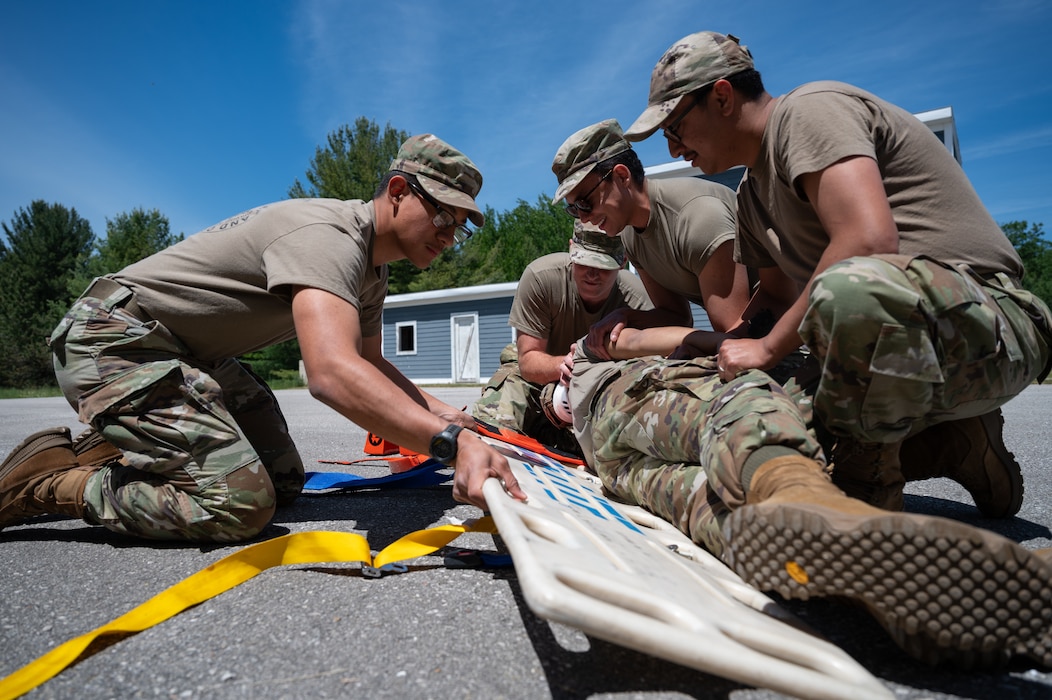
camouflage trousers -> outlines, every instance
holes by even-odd
[[[815,278],[800,334],[822,369],[814,393],[814,412],[829,433],[866,442],[894,442],[937,423],[982,415],[1000,407],[1048,370],[1052,313],[1037,297],[1019,288],[1003,273],[984,280],[965,269],[959,269],[921,257],[885,255],[849,259],[833,265]]]
[[[483,389],[481,397],[470,408],[471,415],[478,420],[494,425],[512,429],[532,437],[545,445],[570,454],[579,455],[580,449],[571,427],[563,429],[557,427],[545,416],[540,399],[543,386],[525,380],[521,374],[513,344],[501,353],[502,364]]]
[[[824,463],[823,452],[789,394],[774,380],[760,370],[748,371],[726,384],[718,376],[714,357],[680,361],[649,358],[626,361],[619,376],[607,384],[593,399],[591,411],[591,434],[595,453],[591,462],[605,487],[616,498],[640,506],[671,523],[719,557],[726,547],[721,528],[727,516],[746,502],[741,477],[744,464],[755,455],[763,459],[795,453]]]
[[[294,500],[304,482],[304,467],[273,393],[249,368],[233,359],[212,363],[195,362],[182,342],[156,321],[142,321],[122,308],[132,294],[126,289],[103,300],[81,297],[53,333],[50,341],[59,386],[82,421],[91,425],[124,454],[123,460],[104,467],[90,477],[85,492],[88,520],[120,533],[155,539],[230,542],[256,536],[272,518],[276,505]]]

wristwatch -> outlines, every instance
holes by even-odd
[[[450,424],[443,430],[432,437],[429,444],[429,453],[431,457],[444,464],[448,465],[456,458],[458,449],[457,440],[459,433],[462,431],[463,427],[455,424]]]

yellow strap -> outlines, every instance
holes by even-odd
[[[415,532],[405,536],[396,541],[378,553],[374,559],[373,567],[379,568],[389,563],[405,560],[427,555],[443,547],[463,533],[468,531],[488,533],[496,533],[497,529],[491,517],[487,516],[476,521],[471,526],[459,525],[446,525]]]
[[[333,532],[306,532],[287,535],[248,546],[218,561],[169,588],[111,622],[65,643],[26,665],[0,681],[0,700],[16,698],[50,679],[75,662],[125,637],[149,628],[242,583],[271,567],[317,563],[361,562],[378,568],[388,563],[424,556],[440,549],[464,532],[496,532],[492,519],[485,516],[472,524],[443,526],[406,535],[384,549],[373,559],[366,539],[358,534]],[[95,640],[100,641],[90,653],[84,653]]]

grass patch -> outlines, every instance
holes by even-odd
[[[9,399],[32,398],[51,397],[62,396],[60,389],[56,386],[49,386],[47,387],[17,388],[8,388],[0,387],[0,399]]]
[[[265,380],[268,386],[273,390],[280,390],[298,388],[304,388],[304,384],[298,370],[288,369],[281,369],[270,372],[268,377]]]
[[[293,379],[289,378],[285,379],[272,379],[267,380],[267,384],[271,389],[276,391],[279,390],[305,388],[305,384],[299,378]]]

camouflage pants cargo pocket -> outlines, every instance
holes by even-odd
[[[78,409],[79,415],[123,451],[126,464],[105,467],[92,477],[84,495],[92,519],[117,532],[152,538],[209,541],[237,541],[256,535],[273,515],[275,496],[270,477],[224,402],[223,387],[202,367],[190,361],[181,342],[155,321],[144,323],[118,309],[107,309],[91,298],[79,300],[52,339],[56,374],[67,400]]]
[[[801,336],[822,364],[822,374],[814,400],[815,409],[831,432],[873,442],[892,442],[938,422],[980,415],[998,407],[1022,390],[1037,374],[1038,353],[1029,341],[1023,342],[1005,308],[1013,303],[1004,296],[996,299],[985,285],[954,269],[928,259],[892,255],[850,259],[833,265],[814,280],[808,310],[800,329]]]

